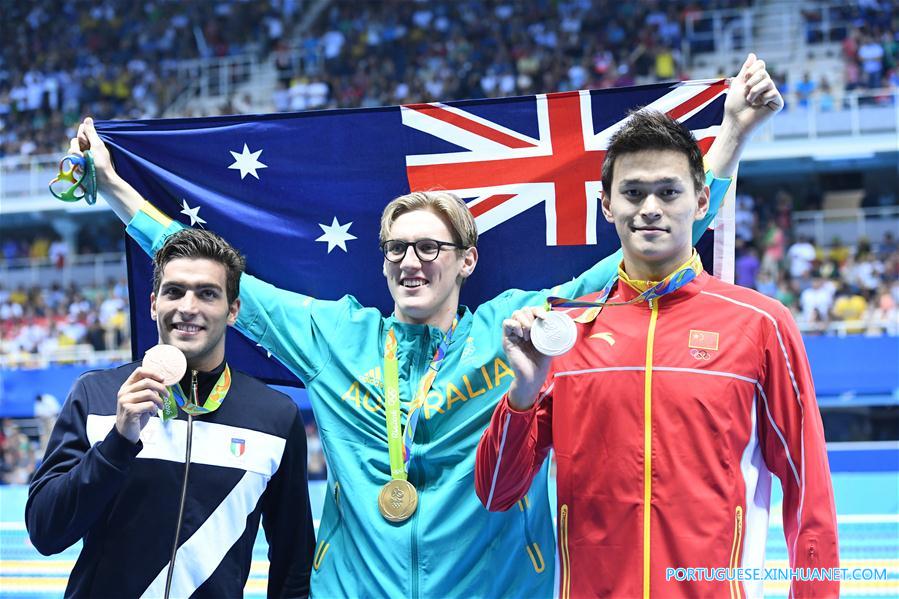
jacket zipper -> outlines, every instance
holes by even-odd
[[[528,512],[530,505],[527,493],[517,504],[522,515],[523,526],[525,539],[525,546],[526,552],[536,573],[539,574],[545,570],[545,562],[538,543],[532,540],[530,533]]]
[[[644,377],[644,498],[643,521],[643,599],[650,599],[650,521],[651,509],[652,445],[652,375],[654,336],[658,314],[658,300],[648,300],[651,312],[647,336],[645,373]]]
[[[335,482],[333,494],[335,503],[335,508],[337,512],[337,522],[329,532],[326,538],[320,541],[314,555],[313,563],[313,567],[316,571],[320,568],[325,555],[330,547],[330,539],[342,522],[342,512],[339,504],[340,490],[340,486],[339,482]]]
[[[729,566],[731,570],[740,566],[740,560],[742,541],[743,517],[743,507],[738,505],[735,510],[735,519],[734,536]],[[742,586],[739,580],[733,579],[729,581],[731,586],[730,593],[732,599],[742,599]]]
[[[414,481],[418,497],[418,504],[411,518],[411,541],[410,545],[411,563],[410,598],[419,599],[420,592],[418,531],[420,515],[423,509],[424,490],[425,486],[425,467],[420,467],[421,476]],[[430,350],[430,335],[424,339],[424,351],[419,351],[419,357],[415,364],[415,372],[421,372],[426,373],[430,363],[429,355],[434,355]],[[420,442],[425,443],[430,441],[428,429],[423,418],[419,417],[416,433],[420,436]],[[418,446],[413,443],[410,449],[409,470],[411,476],[413,461],[420,461],[421,457],[416,450]],[[420,376],[414,381],[410,380],[410,387],[413,399],[416,395],[422,377]]]
[[[560,579],[560,599],[569,599],[570,591],[570,566],[568,542],[568,523],[569,509],[567,504],[563,504],[560,508],[560,518],[559,527],[561,572]]]
[[[187,434],[186,443],[185,462],[181,493],[176,523],[175,533],[170,561],[167,574],[165,590],[165,599],[169,599],[180,535],[184,512],[192,448],[192,432],[193,418],[191,414],[188,414],[187,421]],[[192,370],[191,379],[191,385],[192,401],[197,405],[198,397],[197,370]]]

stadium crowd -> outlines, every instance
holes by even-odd
[[[291,35],[303,16],[301,0],[237,1],[183,3],[111,1],[62,3],[40,0],[28,3],[10,3],[4,23],[19,24],[4,33],[5,44],[0,55],[0,158],[58,152],[84,114],[103,119],[159,117],[186,85],[175,73],[178,61],[251,53],[273,59],[279,78],[271,100],[278,111],[369,106],[609,87],[689,78],[681,51],[687,17],[700,11],[753,6],[753,0],[695,0],[623,2],[608,0],[576,0],[513,2],[506,0],[416,0],[334,1],[301,37]],[[899,17],[888,0],[870,0],[832,8],[835,27],[828,39],[842,39],[846,89],[899,88]],[[805,105],[814,96],[828,110],[839,98],[834,82],[806,75],[790,89],[783,75],[779,85],[790,99]],[[243,98],[232,98],[221,107],[222,112],[251,112],[255,107]],[[815,19],[821,13],[809,11],[809,40],[816,41]]]
[[[106,119],[118,118],[131,119],[156,117],[180,92],[186,82],[175,76],[178,61],[251,53],[266,57],[278,41],[292,30],[301,17],[299,0],[188,2],[109,0],[58,2],[51,0],[35,0],[27,2],[4,2],[0,29],[4,43],[0,52],[0,157],[58,152],[71,127],[87,114]]]
[[[834,333],[839,334],[898,335],[899,330],[899,246],[892,232],[888,232],[874,243],[864,237],[852,246],[835,237],[829,244],[816,244],[812,238],[796,234],[791,221],[793,199],[782,191],[773,202],[758,202],[748,194],[736,197],[736,238],[735,283],[755,289],[780,301],[792,311],[804,334]]]
[[[77,359],[58,351],[84,345],[96,352],[130,348],[128,309],[128,292],[126,282],[122,280],[118,282],[111,281],[103,288],[83,288],[74,282],[65,287],[58,283],[46,287],[38,285],[27,287],[20,285],[10,290],[0,283],[0,356],[4,357],[7,366],[25,367],[42,363],[37,357],[45,358],[55,355],[65,356],[62,361]]]

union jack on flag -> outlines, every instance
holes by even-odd
[[[394,309],[381,272],[383,257],[378,248],[379,218],[388,200],[414,190],[446,189],[464,197],[476,219],[480,235],[478,269],[463,290],[461,301],[472,308],[509,288],[544,289],[577,275],[618,248],[618,238],[599,210],[601,167],[609,137],[624,123],[630,110],[643,105],[665,112],[683,122],[694,132],[704,152],[710,146],[722,118],[726,81],[699,81],[495,99],[317,112],[98,123],[98,130],[113,152],[118,172],[165,213],[189,225],[210,228],[237,246],[247,256],[248,272],[275,285],[325,300],[352,293],[363,305],[376,306],[386,314]],[[129,241],[129,277],[135,308],[132,312],[133,350],[137,356],[157,342],[157,331],[148,318],[151,271],[149,259]],[[247,372],[275,383],[292,383],[294,377],[262,350],[231,330],[227,354]],[[707,235],[700,247],[708,261],[714,253],[716,275],[728,264],[727,235]]]
[[[597,241],[597,201],[601,188],[601,169],[609,139],[627,121],[625,117],[597,131],[594,125],[593,94],[587,90],[535,96],[535,113],[538,131],[536,136],[524,134],[454,106],[439,103],[402,106],[403,124],[455,144],[465,151],[410,155],[406,160],[410,189],[417,190],[444,188],[470,200],[468,204],[477,221],[479,233],[483,234],[532,207],[543,204],[546,220],[546,245],[595,245]],[[687,123],[726,91],[726,82],[680,84],[647,106]],[[696,119],[694,134],[705,153],[713,140],[718,126]]]

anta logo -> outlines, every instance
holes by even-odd
[[[411,405],[410,410],[421,406],[423,415],[428,420],[437,414],[444,414],[470,400],[483,395],[488,391],[499,388],[504,393],[514,376],[512,370],[501,358],[495,357],[492,363],[487,363],[478,368],[473,368],[459,378],[444,385],[437,381],[423,400],[415,400],[421,403]],[[341,396],[341,400],[354,404],[356,409],[375,413],[384,411],[381,393],[373,393],[357,380],[352,382],[349,387]]]
[[[590,339],[598,339],[602,340],[606,342],[611,346],[615,346],[615,340],[611,332],[601,332],[590,335]]]

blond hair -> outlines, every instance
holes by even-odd
[[[403,214],[417,210],[427,210],[449,220],[453,242],[465,248],[477,246],[478,233],[474,218],[465,203],[457,195],[444,191],[428,191],[426,192],[414,192],[395,198],[385,208],[381,216],[379,240],[381,244],[388,240],[390,229],[395,220]]]

